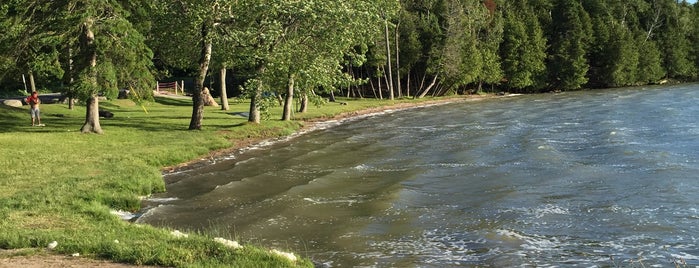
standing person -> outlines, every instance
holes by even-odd
[[[30,106],[30,113],[32,122],[32,126],[35,126],[35,122],[38,123],[37,126],[44,126],[44,124],[41,124],[40,112],[39,105],[41,102],[36,91],[32,92],[31,96],[27,97],[26,101]]]

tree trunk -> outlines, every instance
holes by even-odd
[[[439,76],[435,75],[431,83],[417,98],[422,98],[427,95],[427,94],[436,83],[438,77]]]
[[[288,79],[288,83],[287,92],[284,103],[282,121],[289,121],[291,120],[294,91],[294,76],[293,74],[289,74]]]
[[[384,74],[383,77],[378,77],[378,91],[379,99],[382,100],[383,100],[381,79],[386,76],[385,75],[384,68],[380,68],[379,72]]]
[[[74,81],[72,54],[71,46],[66,46],[64,53],[65,53],[65,60],[63,68],[64,70],[63,82],[65,87],[68,89],[64,91],[65,96],[67,96],[68,106],[69,111],[74,109],[74,103],[72,86]]]
[[[34,77],[33,72],[32,70],[29,70],[29,80],[30,88],[31,92],[35,92],[36,90],[36,86]]]
[[[332,90],[331,89],[330,94],[329,102],[335,102],[336,100],[334,94],[334,90]]]
[[[81,43],[82,49],[86,54],[85,55],[88,61],[85,67],[89,69],[90,77],[87,78],[94,88],[98,88],[96,74],[97,54],[94,42],[95,40],[94,32],[92,31],[93,19],[88,19],[83,25],[83,39]],[[85,101],[87,101],[85,122],[81,129],[81,133],[93,133],[102,134],[103,132],[100,125],[99,118],[99,105],[97,92],[95,92]]]
[[[300,112],[298,113],[306,113],[308,108],[308,93],[304,92],[301,98],[301,102],[300,107],[298,111]]]
[[[411,71],[412,70],[408,69],[407,77],[406,88],[406,97],[410,98],[411,97],[410,92],[411,73]]]
[[[260,111],[259,102],[262,98],[263,84],[262,80],[258,79],[257,82],[257,86],[253,95],[251,98],[248,122],[259,124],[261,121],[261,116]],[[263,63],[259,63],[256,71],[258,78],[262,77],[266,69],[265,64]]]
[[[390,44],[389,33],[388,22],[389,21],[385,20],[385,33],[386,45],[387,61],[388,73],[387,80],[387,84],[389,91],[389,98],[390,100],[394,100],[394,92],[393,83],[392,66],[391,59]]]
[[[229,106],[227,94],[226,82],[226,78],[227,70],[225,66],[223,66],[220,71],[220,90],[221,106],[221,110],[225,110],[226,111],[230,109]]]
[[[401,98],[402,96],[401,78],[400,71],[400,62],[399,51],[400,53],[399,46],[399,27],[400,23],[398,23],[397,25],[396,23],[395,34],[395,43],[396,63],[396,77],[397,87],[398,97]]]
[[[209,21],[205,21],[202,25],[201,34],[201,47],[198,73],[196,79],[196,88],[193,97],[193,107],[189,130],[201,130],[202,124],[204,107],[205,103],[204,97],[204,84],[210,61],[212,50],[212,42],[209,36],[211,31]]]
[[[648,30],[644,42],[650,40],[653,35],[653,31],[661,26],[662,23],[661,20],[662,11],[663,13],[662,7],[659,6],[658,1],[653,1],[652,7],[655,9],[652,21],[648,27]]]
[[[84,124],[81,129],[81,133],[92,133],[103,134],[99,120],[99,111],[98,96],[92,96],[87,100],[86,107],[86,120]]]

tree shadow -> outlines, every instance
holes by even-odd
[[[154,97],[155,102],[161,104],[165,105],[178,106],[192,106],[192,100],[187,98],[180,98],[160,97]]]

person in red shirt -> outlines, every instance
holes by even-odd
[[[39,105],[41,102],[36,91],[32,92],[31,96],[27,97],[26,101],[30,106],[30,113],[32,122],[32,126],[35,126],[35,122],[36,122],[38,126],[44,126],[41,122]]]

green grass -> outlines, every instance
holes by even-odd
[[[341,100],[349,105],[331,103],[320,108],[310,107],[308,114],[294,114],[296,121],[267,120],[258,125],[246,123],[248,119],[237,114],[248,110],[248,103],[231,103],[230,111],[222,111],[218,108],[206,107],[201,131],[187,131],[191,114],[191,100],[158,98],[155,102],[140,106],[128,100],[101,101],[100,108],[114,112],[115,118],[100,120],[104,135],[82,134],[78,131],[84,121],[85,108],[78,106],[70,111],[65,104],[46,104],[41,106],[43,127],[32,127],[27,106],[15,108],[0,105],[0,178],[0,249],[43,248],[52,241],[57,241],[59,245],[54,251],[60,254],[74,254],[128,263],[182,267],[312,267],[312,263],[305,258],[293,263],[270,253],[265,249],[245,244],[244,249],[231,249],[213,241],[211,235],[193,233],[187,238],[176,238],[166,229],[128,223],[111,214],[111,210],[135,211],[140,209],[140,197],[165,190],[161,169],[199,158],[214,151],[235,146],[243,141],[291,134],[302,126],[304,120],[322,117],[331,117],[338,114],[414,100],[385,101],[371,100]],[[282,113],[278,107],[269,113],[275,118]]]

